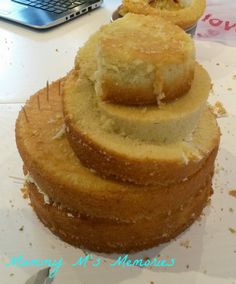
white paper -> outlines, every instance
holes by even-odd
[[[196,37],[197,39],[215,41],[221,42],[229,45],[236,46],[236,2],[231,0],[207,0],[207,7],[203,17],[199,20],[197,28]]]

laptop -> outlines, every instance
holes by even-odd
[[[56,26],[65,22],[73,19],[79,16],[95,9],[101,6],[103,0],[0,0],[0,17],[32,28],[39,29],[47,29]]]

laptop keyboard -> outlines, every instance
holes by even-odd
[[[12,0],[15,2],[30,6],[44,10],[51,12],[57,13],[58,14],[63,13],[74,8],[79,6],[85,3],[87,1],[82,0],[78,1],[74,0]]]

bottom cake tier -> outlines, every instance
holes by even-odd
[[[43,223],[47,227],[56,235],[66,242],[77,247],[88,249],[93,251],[111,253],[125,253],[134,251],[138,251],[153,247],[170,240],[174,238],[192,224],[200,215],[203,209],[206,205],[212,192],[211,181],[209,181],[205,188],[201,189],[194,197],[186,201],[181,209],[173,212],[168,216],[161,216],[153,218],[140,220],[136,222],[118,222],[111,220],[90,217],[79,214],[71,213],[70,209],[65,209],[54,203],[48,204],[44,203],[44,196],[32,182],[26,184],[32,206],[38,217]]]

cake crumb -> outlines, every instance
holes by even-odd
[[[232,79],[235,80],[236,80],[236,75],[233,75]]]
[[[24,199],[27,199],[29,196],[29,194],[26,186],[23,186],[23,188],[21,188],[22,195]]]
[[[152,281],[150,281],[150,284],[154,284],[154,282]]]
[[[189,265],[187,263],[186,268],[189,269]]]
[[[217,62],[216,65],[219,66],[220,66],[220,63]]]
[[[229,227],[229,231],[233,234],[236,234],[236,229],[230,228]]]
[[[217,118],[225,117],[227,116],[227,112],[226,110],[220,101],[217,101],[213,107],[212,108],[213,113],[214,113]]]
[[[19,231],[23,231],[24,229],[24,225],[22,225],[19,229]]]
[[[65,133],[65,129],[66,127],[64,123],[62,126],[52,138],[52,140],[54,140],[59,139],[63,137]]]
[[[190,241],[191,240],[183,240],[181,241],[180,242],[180,246],[182,246],[186,248],[186,249],[191,248]]]
[[[229,196],[230,195],[236,198],[236,190],[232,190],[229,192]]]
[[[217,174],[221,171],[224,171],[224,169],[221,165],[220,167],[218,163],[215,168],[215,172],[214,170],[215,174]]]
[[[10,275],[8,276],[13,277],[14,275],[14,273],[10,273]]]
[[[214,93],[214,85],[215,84],[211,83],[210,91],[213,93]]]
[[[157,105],[160,106],[165,104],[161,101],[166,97],[164,93],[162,93],[160,94],[156,97]]]
[[[228,91],[232,91],[232,88],[230,87],[227,88]]]
[[[229,212],[232,213],[234,212],[234,209],[233,208],[229,208]]]
[[[201,222],[202,220],[202,216],[200,214],[199,217],[197,219],[198,222]],[[201,223],[199,223],[199,225],[200,227]]]

